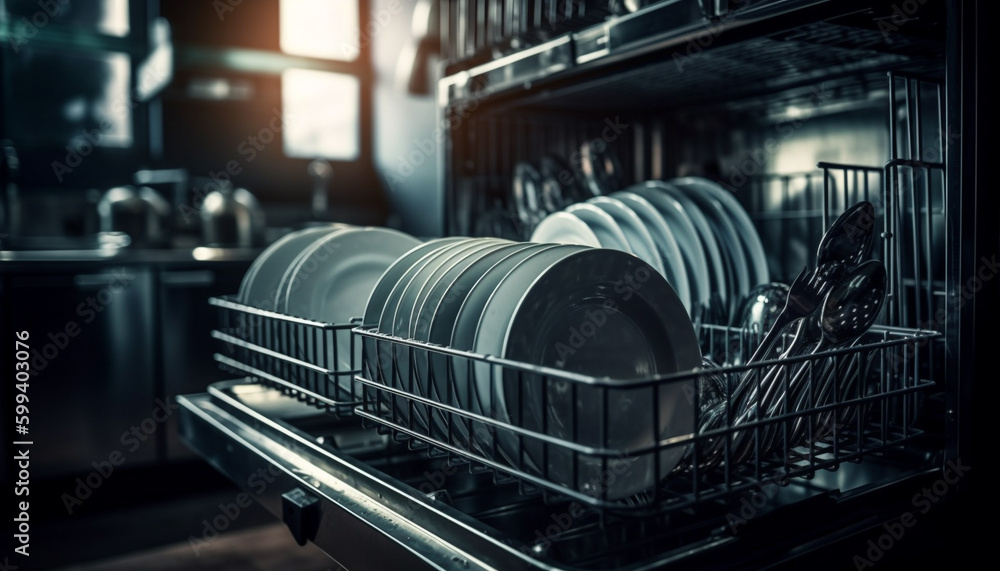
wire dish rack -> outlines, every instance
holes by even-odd
[[[702,325],[700,336],[706,367],[665,376],[628,379],[596,378],[391,336],[359,323],[326,324],[246,306],[228,296],[210,299],[220,316],[220,327],[211,334],[224,348],[214,356],[219,365],[339,417],[356,416],[366,425],[431,455],[468,461],[474,471],[492,471],[495,481],[517,483],[524,494],[544,494],[548,502],[572,500],[603,513],[634,515],[669,512],[771,483],[783,484],[875,454],[889,454],[894,447],[921,434],[918,412],[923,390],[934,386],[925,358],[936,331],[875,326],[852,346],[808,355],[740,364],[756,348],[756,333],[720,325]],[[682,415],[687,421],[665,434],[666,412]],[[350,368],[339,366],[341,347],[351,347]],[[623,431],[641,447],[620,447]],[[770,354],[777,354],[792,336],[787,335]],[[627,420],[615,413],[627,407]]]
[[[497,479],[516,479],[525,491],[541,491],[554,501],[572,500],[598,510],[636,514],[671,511],[772,482],[783,483],[883,452],[919,434],[917,404],[923,390],[933,386],[922,363],[925,346],[938,332],[875,326],[854,346],[807,355],[630,380],[591,377],[389,336],[371,328],[356,328],[362,344],[362,367],[356,381],[363,386],[362,401],[355,414],[433,454],[460,456],[496,473]],[[753,351],[745,330],[709,324],[702,328],[703,354],[731,363]],[[761,399],[740,407],[734,392],[741,383],[763,393],[767,372],[783,371],[771,413],[761,412]],[[691,410],[691,430],[663,435],[662,403],[666,395],[684,395],[676,406]],[[625,450],[613,445],[616,431],[646,436],[644,447]],[[502,406],[488,406],[476,400],[484,393],[507,396]],[[631,406],[629,418],[616,417],[614,408],[624,402],[646,402],[648,406]],[[643,481],[651,485],[636,494],[629,491]],[[798,390],[791,388],[790,378],[797,378]]]
[[[224,369],[245,375],[288,395],[338,415],[350,415],[360,402],[360,392],[353,379],[360,367],[359,341],[352,331],[358,324],[328,324],[256,308],[237,302],[233,296],[211,298],[208,303],[218,309],[220,327],[212,332],[212,337],[222,342],[223,351],[215,354],[214,358]],[[350,348],[349,359],[340,354],[345,346]]]

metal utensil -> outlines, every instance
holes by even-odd
[[[840,346],[849,345],[861,337],[877,320],[885,303],[887,288],[887,273],[883,263],[873,260],[859,265],[848,272],[841,283],[826,296],[817,325],[821,335],[819,340],[808,354],[813,355]],[[835,364],[831,361],[822,368],[816,383],[808,383],[806,379],[811,367],[800,367],[787,386],[788,401],[794,403],[794,411],[805,410],[811,393],[815,398],[812,407],[820,406],[825,402],[833,383],[838,380],[832,369]],[[805,424],[805,415],[794,419],[791,442],[797,442],[801,439]],[[781,406],[780,400],[771,405],[768,416],[778,413]],[[807,389],[811,386],[815,388],[811,391]]]
[[[775,317],[771,328],[747,363],[758,362],[769,350],[785,327],[798,319],[811,315],[821,304],[826,295],[838,284],[845,267],[843,262],[836,261],[818,266],[811,274],[805,267],[789,287],[785,305],[780,314]],[[738,392],[742,391],[752,375],[752,369],[746,374]]]
[[[860,201],[842,213],[826,232],[817,249],[817,265],[840,261],[852,266],[861,263],[868,254],[873,240],[875,223],[875,212],[874,205],[867,201]]]
[[[782,329],[797,318],[805,317],[816,309],[820,300],[829,291],[829,287],[838,280],[840,272],[861,262],[868,253],[873,239],[874,231],[875,212],[873,204],[867,201],[860,201],[841,214],[824,234],[817,248],[817,268],[811,275],[804,278],[805,268],[793,283],[788,294],[788,302],[748,363],[755,362],[768,351]]]
[[[859,265],[846,275],[843,283],[830,292],[825,300],[819,323],[823,335],[812,354],[854,342],[872,326],[878,318],[884,305],[887,291],[887,273],[884,264],[874,259]],[[789,388],[793,393],[803,384],[794,379]],[[798,425],[802,424],[800,417]]]

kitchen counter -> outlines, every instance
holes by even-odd
[[[187,265],[198,262],[251,262],[264,248],[235,248],[193,247],[188,248],[154,249],[139,249],[123,248],[119,249],[55,250],[0,250],[0,262],[9,262],[29,264],[46,263],[71,263],[145,264],[168,265],[176,264]],[[5,263],[0,265],[0,271],[19,269],[15,266]]]

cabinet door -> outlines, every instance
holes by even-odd
[[[8,277],[5,303],[9,309],[9,325],[13,330],[30,332],[31,363],[34,374],[30,382],[30,433],[33,476],[45,477],[89,472],[117,452],[124,459],[122,465],[135,466],[157,460],[157,431],[164,429],[156,418],[163,418],[154,388],[153,281],[150,270],[129,266],[83,270],[78,272],[24,274]]]
[[[213,357],[219,346],[210,336],[211,330],[217,326],[217,312],[207,303],[210,297],[235,294],[250,262],[245,263],[219,264],[207,268],[203,265],[163,270],[160,275],[164,393],[173,401],[177,395],[205,392],[207,385],[233,376],[220,370]],[[197,456],[181,443],[177,433],[176,420],[173,415],[167,423],[166,442],[166,457],[169,461],[191,459]]]

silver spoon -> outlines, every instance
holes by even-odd
[[[817,266],[813,273],[807,276],[805,268],[790,287],[785,308],[775,319],[774,323],[748,363],[755,362],[766,354],[782,329],[794,320],[807,316],[817,309],[823,298],[844,269],[858,264],[867,256],[874,236],[875,209],[871,202],[861,200],[841,214],[824,234],[817,248]]]
[[[839,279],[842,270],[858,264],[867,256],[873,240],[875,223],[875,210],[872,202],[860,201],[843,212],[826,231],[817,248],[817,269],[807,278],[803,277],[805,269],[795,280],[789,290],[785,307],[775,319],[771,328],[747,363],[752,363],[764,358],[784,327],[797,319],[807,317],[817,309],[822,298]],[[753,375],[748,370],[746,383],[742,382],[736,393],[742,398],[742,393],[748,390],[749,378]],[[752,402],[757,393],[754,389],[748,396],[746,403]],[[777,383],[768,383],[759,383],[768,390]],[[801,326],[793,341],[793,346],[803,331]],[[805,332],[810,332],[806,323]]]
[[[832,290],[825,299],[818,324],[822,333],[822,337],[810,354],[814,355],[826,350],[853,343],[873,325],[881,313],[887,292],[887,273],[883,263],[873,260],[861,264],[848,272],[842,283]],[[796,411],[803,411],[810,392],[803,388],[809,384],[803,381],[808,368],[803,366],[789,384],[788,390],[793,399]],[[832,377],[827,382],[821,383],[814,406],[823,405],[832,383],[838,380]],[[801,437],[805,424],[805,415],[795,419],[791,442],[797,442]],[[777,409],[777,404],[770,413]]]
[[[874,237],[875,217],[875,210],[873,204],[867,201],[860,201],[841,214],[826,232],[817,249],[817,266],[836,261],[844,262],[848,266],[853,266],[862,262],[869,252]]]

